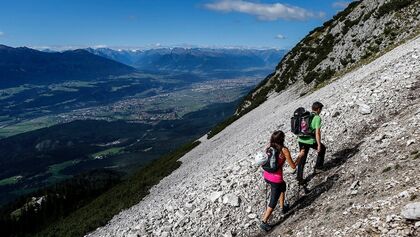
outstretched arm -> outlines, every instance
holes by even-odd
[[[289,151],[288,148],[283,148],[282,151],[285,157],[287,162],[292,169],[296,169],[296,166],[292,159]]]

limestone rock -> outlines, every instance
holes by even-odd
[[[403,207],[401,211],[401,215],[406,219],[413,220],[420,220],[420,202],[413,202],[415,203],[410,203]]]
[[[253,219],[257,218],[257,215],[253,213],[251,214],[250,214],[247,216],[251,219]]]
[[[240,198],[237,196],[233,194],[227,194],[223,196],[223,203],[226,204],[227,204],[234,207],[239,207],[240,205]]]
[[[223,194],[223,192],[219,191],[217,191],[212,193],[207,197],[211,200],[209,201],[216,202]]]
[[[372,111],[371,107],[369,105],[361,103],[357,104],[359,105],[358,111],[363,115],[370,114]]]
[[[409,140],[408,140],[406,144],[406,146],[410,146],[410,145],[415,143],[415,140],[413,139]]]

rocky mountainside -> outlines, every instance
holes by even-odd
[[[407,212],[406,205],[420,205],[420,150],[418,145],[420,136],[420,36],[412,40],[396,48],[372,62],[338,78],[333,82],[316,91],[300,97],[303,82],[294,83],[279,94],[272,94],[266,102],[237,120],[221,132],[208,140],[204,136],[200,139],[202,143],[182,158],[182,165],[150,190],[150,194],[139,203],[115,216],[106,226],[99,228],[87,236],[253,236],[266,235],[257,228],[266,203],[266,187],[261,175],[261,169],[254,164],[255,153],[262,151],[273,131],[279,129],[286,131],[287,145],[296,159],[298,149],[295,135],[289,132],[290,117],[296,108],[302,106],[308,107],[315,101],[321,101],[325,106],[321,115],[323,142],[328,146],[324,173],[313,174],[315,153],[310,153],[305,172],[310,192],[305,195],[299,188],[293,174],[285,166],[285,177],[288,187],[286,198],[292,207],[290,212],[283,216],[278,208],[270,222],[278,224],[269,236],[420,236],[420,213]]]
[[[237,110],[237,115],[241,115],[263,103],[269,94],[275,91],[279,92],[299,81],[306,82],[298,93],[305,94],[313,87],[345,72],[352,68],[375,58],[392,48],[419,33],[420,29],[420,1],[416,0],[365,0],[361,1],[353,1],[347,8],[319,27],[313,30],[292,49],[281,61],[277,66],[275,71],[271,74],[254,90],[250,92]]]

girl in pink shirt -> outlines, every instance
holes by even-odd
[[[284,146],[284,142],[285,134],[280,130],[274,132],[271,137],[269,146],[277,150],[278,158],[277,156],[279,166],[278,170],[272,173],[265,171],[263,175],[265,180],[271,187],[271,195],[269,204],[264,213],[260,226],[263,230],[268,231],[272,228],[267,222],[271,215],[278,201],[280,201],[280,206],[285,214],[288,207],[284,205],[286,186],[283,177],[283,166],[286,160],[292,169],[296,169],[296,165],[291,158],[288,148]]]

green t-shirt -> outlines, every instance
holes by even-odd
[[[314,115],[314,116],[311,122],[310,126],[310,130],[314,132],[317,128],[321,128],[321,119],[319,115]],[[315,144],[316,142],[316,140],[314,136],[299,136],[298,138],[298,142],[306,144]]]

